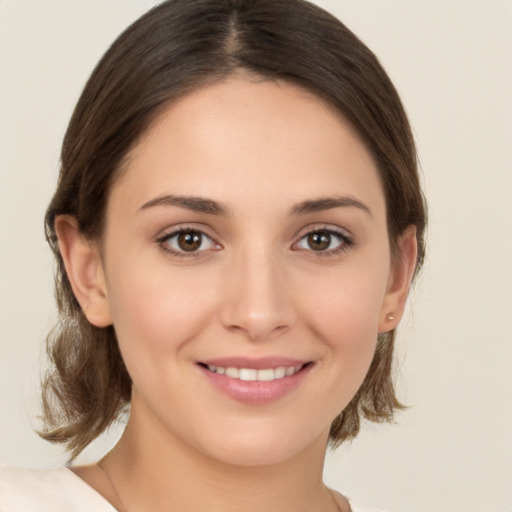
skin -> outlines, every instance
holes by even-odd
[[[130,512],[156,510],[195,510],[308,511],[350,510],[346,500],[327,491],[321,478],[330,423],[349,402],[366,376],[375,348],[377,332],[394,328],[402,315],[416,256],[414,229],[410,228],[399,241],[401,258],[390,257],[384,195],[374,160],[350,125],[321,101],[302,89],[283,83],[254,81],[240,76],[195,92],[167,108],[131,153],[109,199],[105,231],[99,244],[83,239],[73,218],[62,215],[56,222],[60,245],[73,289],[91,324],[115,327],[124,361],[134,382],[130,420],[120,442],[103,462],[118,492],[96,465],[76,468],[75,472],[121,510],[128,503]],[[278,400],[256,405],[238,401],[213,387],[196,362],[225,356],[261,357],[272,355],[308,361],[311,367],[299,386]],[[208,213],[160,200],[170,195],[205,198],[222,206],[224,214]],[[180,255],[174,230],[188,228],[204,233],[199,250]],[[341,206],[317,205],[316,211],[299,211],[298,204],[333,197],[345,199]],[[308,232],[327,235],[328,249],[313,247]]]

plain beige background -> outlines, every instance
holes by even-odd
[[[426,268],[411,300],[411,312],[403,324],[400,337],[398,382],[402,399],[411,406],[394,426],[369,426],[356,441],[328,458],[325,481],[361,501],[393,512],[512,512],[512,228],[512,170],[510,159],[512,144],[512,2],[508,0],[317,0],[338,16],[376,52],[397,86],[409,113],[417,140],[430,208],[429,254]],[[52,292],[52,260],[44,241],[42,219],[57,177],[60,142],[71,112],[88,74],[108,45],[124,27],[156,2],[147,0],[0,0],[0,333],[0,463],[42,466],[65,463],[62,451],[41,441],[31,430],[37,424],[38,382],[44,356],[41,343],[54,315]],[[118,433],[114,432],[91,449],[84,459],[96,457]]]

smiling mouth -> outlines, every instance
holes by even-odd
[[[207,361],[197,362],[197,365],[210,383],[218,390],[232,399],[250,406],[268,404],[279,400],[296,390],[307,377],[316,362],[279,357],[266,357],[255,359],[240,357],[229,357]]]
[[[292,376],[296,374],[313,363],[309,363],[293,366],[281,366],[273,368],[264,368],[260,369],[248,368],[226,367],[209,365],[200,362],[200,365],[208,370],[208,371],[234,379],[245,381],[251,381],[268,382]]]

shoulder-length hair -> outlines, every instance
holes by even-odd
[[[168,0],[149,11],[119,36],[103,57],[91,75],[77,104],[63,142],[58,186],[45,217],[46,235],[57,262],[55,284],[59,315],[59,322],[46,340],[51,367],[43,382],[43,438],[66,445],[73,458],[111,424],[130,401],[131,381],[120,354],[113,327],[97,328],[89,324],[72,292],[59,250],[54,225],[56,215],[67,214],[75,217],[83,234],[93,240],[101,238],[109,193],[125,157],[168,104],[190,92],[220,81],[239,72],[248,72],[264,79],[288,82],[306,89],[321,98],[353,125],[376,162],[385,194],[391,252],[396,254],[398,238],[410,224],[417,227],[418,255],[417,270],[423,261],[426,212],[418,178],[416,153],[410,126],[397,92],[373,53],[337,19],[322,9],[303,0]],[[395,332],[379,334],[375,355],[366,378],[356,395],[331,426],[330,437],[334,446],[353,437],[359,432],[361,418],[386,422],[401,405],[396,398],[392,378],[393,347]]]

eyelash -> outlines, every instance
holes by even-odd
[[[191,258],[201,256],[201,253],[205,251],[205,249],[192,251],[178,250],[171,248],[168,244],[169,241],[178,236],[184,234],[198,234],[201,238],[201,245],[204,243],[205,239],[210,241],[212,245],[219,245],[209,236],[200,229],[188,228],[183,227],[176,229],[169,233],[165,233],[156,239],[157,244],[166,252],[178,258]]]
[[[350,249],[354,244],[354,239],[345,233],[330,227],[318,227],[310,230],[300,237],[299,241],[292,244],[295,246],[312,235],[319,234],[324,234],[330,237],[330,243],[332,243],[332,237],[337,238],[340,243],[338,246],[333,249],[327,250],[315,250],[311,248],[305,250],[313,253],[317,256],[322,257],[336,256]]]
[[[340,243],[335,249],[325,250],[315,250],[311,248],[305,250],[314,254],[320,257],[326,257],[338,255],[350,249],[354,244],[353,238],[342,232],[329,227],[318,228],[312,229],[301,236],[298,241],[292,245],[292,249],[297,250],[301,249],[294,249],[299,243],[311,236],[317,234],[323,234],[330,237],[329,244],[332,244],[332,237],[337,238]],[[192,234],[201,236],[201,246],[204,242],[206,238],[214,246],[220,246],[214,240],[200,229],[188,228],[184,228],[176,229],[169,233],[166,233],[156,239],[157,244],[166,252],[171,254],[176,257],[183,258],[188,258],[201,256],[201,253],[211,248],[206,249],[190,251],[172,249],[168,244],[170,240],[183,234]]]

